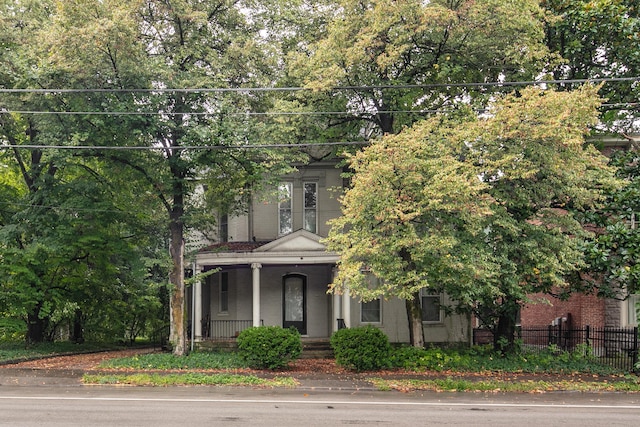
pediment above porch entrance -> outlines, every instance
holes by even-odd
[[[257,248],[254,252],[297,252],[320,251],[326,251],[326,246],[320,242],[320,236],[305,230],[298,230]]]
[[[321,243],[321,237],[305,230],[299,230],[267,243],[257,242],[229,242],[216,244],[203,249],[196,254],[196,263],[201,266],[251,265],[255,263],[262,265],[281,265],[334,264],[338,261],[339,257],[336,253],[328,252],[325,245]]]

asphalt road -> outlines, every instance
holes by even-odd
[[[252,390],[247,388],[185,387],[153,388],[86,386],[62,387],[2,385],[0,389],[0,426],[187,426],[303,426],[368,425],[415,426],[426,425],[503,426],[529,425],[534,426],[627,426],[638,425],[640,421],[640,396],[629,394],[615,394],[549,393],[540,395],[522,394],[412,393],[357,391]]]

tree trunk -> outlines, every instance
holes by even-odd
[[[419,292],[413,294],[413,298],[409,300],[406,300],[406,307],[409,326],[410,339],[410,343],[413,347],[424,348],[424,331],[422,323],[422,311]]]
[[[84,343],[85,339],[84,340],[83,316],[81,310],[77,309],[75,312],[72,329],[71,334],[71,341],[75,343],[80,344]]]
[[[518,304],[510,301],[504,301],[502,305],[503,309],[498,319],[497,327],[494,336],[494,349],[504,354],[512,353],[516,350],[515,343],[516,323],[519,306]]]
[[[34,311],[35,312],[27,314],[27,325],[26,340],[27,344],[41,343],[45,341],[45,332],[47,324],[48,323],[46,319],[41,319],[39,316],[39,312],[40,310],[38,306]]]
[[[181,220],[172,220],[170,226],[171,235],[170,250],[172,261],[172,267],[169,278],[171,285],[170,311],[171,315],[170,341],[173,347],[173,354],[179,356],[186,355],[186,349],[185,314],[184,307],[185,294],[184,271],[184,250],[183,227]]]

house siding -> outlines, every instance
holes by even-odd
[[[425,344],[460,344],[465,345],[470,342],[470,321],[467,316],[454,314],[452,315],[444,316],[442,322],[434,323],[424,323],[423,325]],[[370,324],[380,329],[389,337],[390,342],[395,343],[409,343],[409,331],[407,314],[405,301],[397,298],[392,298],[387,300],[382,300],[382,322]],[[360,303],[356,300],[351,300],[351,316],[350,318],[352,326],[362,326],[367,324],[360,322]]]

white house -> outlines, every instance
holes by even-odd
[[[344,187],[342,172],[335,161],[314,161],[297,167],[297,172],[282,178],[278,187],[264,194],[255,195],[246,215],[231,218],[219,217],[218,241],[210,243],[198,251],[194,263],[196,271],[217,270],[193,287],[194,310],[192,314],[195,328],[193,332],[196,340],[233,338],[242,330],[251,326],[264,325],[295,326],[305,338],[326,339],[339,328],[372,325],[384,331],[392,342],[409,342],[408,322],[404,301],[398,299],[380,300],[364,303],[348,295],[334,295],[327,292],[335,272],[338,255],[327,251],[321,239],[329,234],[327,221],[341,214],[338,196]],[[444,296],[425,294],[422,299],[426,343],[469,343],[471,322],[466,316],[448,315],[441,308]]]

